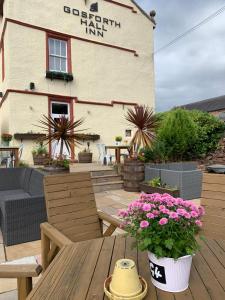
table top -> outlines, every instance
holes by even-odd
[[[0,146],[0,150],[8,150],[6,151],[11,150],[18,150],[19,148],[20,147],[8,146]]]
[[[129,149],[130,147],[130,145],[110,145],[105,147],[107,149]]]
[[[136,263],[140,275],[144,277],[148,284],[148,294],[145,299],[150,300],[219,300],[225,299],[225,241],[201,241],[202,247],[199,253],[194,257],[192,267],[189,287],[185,292],[179,293],[168,293],[155,288],[150,281],[150,277],[149,264],[146,252],[140,252],[136,248],[132,248],[133,239],[122,236],[103,238],[72,244],[63,248],[55,258],[42,277],[38,282],[27,299],[50,300],[106,300],[103,289],[104,280],[112,273],[117,260],[124,257],[133,259]]]

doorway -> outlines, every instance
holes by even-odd
[[[61,116],[65,116],[68,119],[70,119],[70,104],[65,102],[51,101],[50,105],[51,111],[51,116],[56,122]],[[59,156],[60,152],[60,146],[61,142],[53,141],[51,144],[51,155],[53,158],[57,158]],[[63,151],[63,156],[68,159],[71,157],[71,153],[68,150],[64,144]]]

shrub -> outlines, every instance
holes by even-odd
[[[176,259],[186,255],[192,255],[197,251],[199,247],[195,237],[199,231],[202,224],[200,219],[204,213],[203,207],[196,205],[190,201],[186,201],[180,198],[174,198],[167,194],[141,194],[139,199],[129,204],[128,209],[119,211],[119,215],[123,220],[123,225],[125,229],[131,236],[136,238],[137,244],[140,250],[147,250],[153,253],[158,257],[167,257]]]
[[[215,151],[218,147],[218,143],[224,133],[225,129],[225,123],[220,120],[216,117],[208,113],[199,111],[198,110],[194,110],[189,112],[191,117],[195,123],[197,128],[197,138],[196,142],[193,147],[192,152],[193,150],[193,156],[197,157],[196,158],[204,156],[211,152]]]
[[[162,121],[158,133],[157,139],[162,143],[165,150],[164,154],[169,160],[174,161],[186,159],[190,159],[192,154],[191,150],[196,142],[197,138],[197,128],[188,111],[181,109],[177,109],[169,112],[166,116]]]

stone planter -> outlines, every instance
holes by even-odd
[[[144,182],[143,181],[140,185],[140,187],[141,191],[142,191],[148,194],[157,193],[162,194],[166,193],[169,194],[174,197],[179,197],[179,190],[177,189],[172,189],[174,190],[171,189],[159,187],[154,187],[149,185]]]
[[[197,169],[197,162],[180,162],[178,163],[174,163],[152,164],[145,164],[145,181],[149,181],[156,177],[160,177],[162,183],[172,186],[177,187],[180,192],[180,197],[188,200],[193,199],[200,198],[201,194],[202,180],[202,171]]]
[[[144,179],[144,163],[138,160],[133,159],[133,160],[126,159],[124,163],[123,173],[124,185],[124,190],[126,191],[135,192],[139,192],[140,190],[140,184]]]
[[[86,152],[81,152],[79,153],[78,154],[78,159],[79,163],[92,163],[92,153]]]

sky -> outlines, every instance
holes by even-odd
[[[222,13],[213,19],[173,45],[154,55],[155,65],[156,105],[156,111],[166,111],[173,107],[218,96],[225,95],[225,10]],[[225,0],[136,0],[139,5],[148,13],[152,10],[156,10],[156,15],[155,19],[157,24],[154,34],[154,43],[155,51],[165,45],[178,36],[199,23],[225,5]]]

